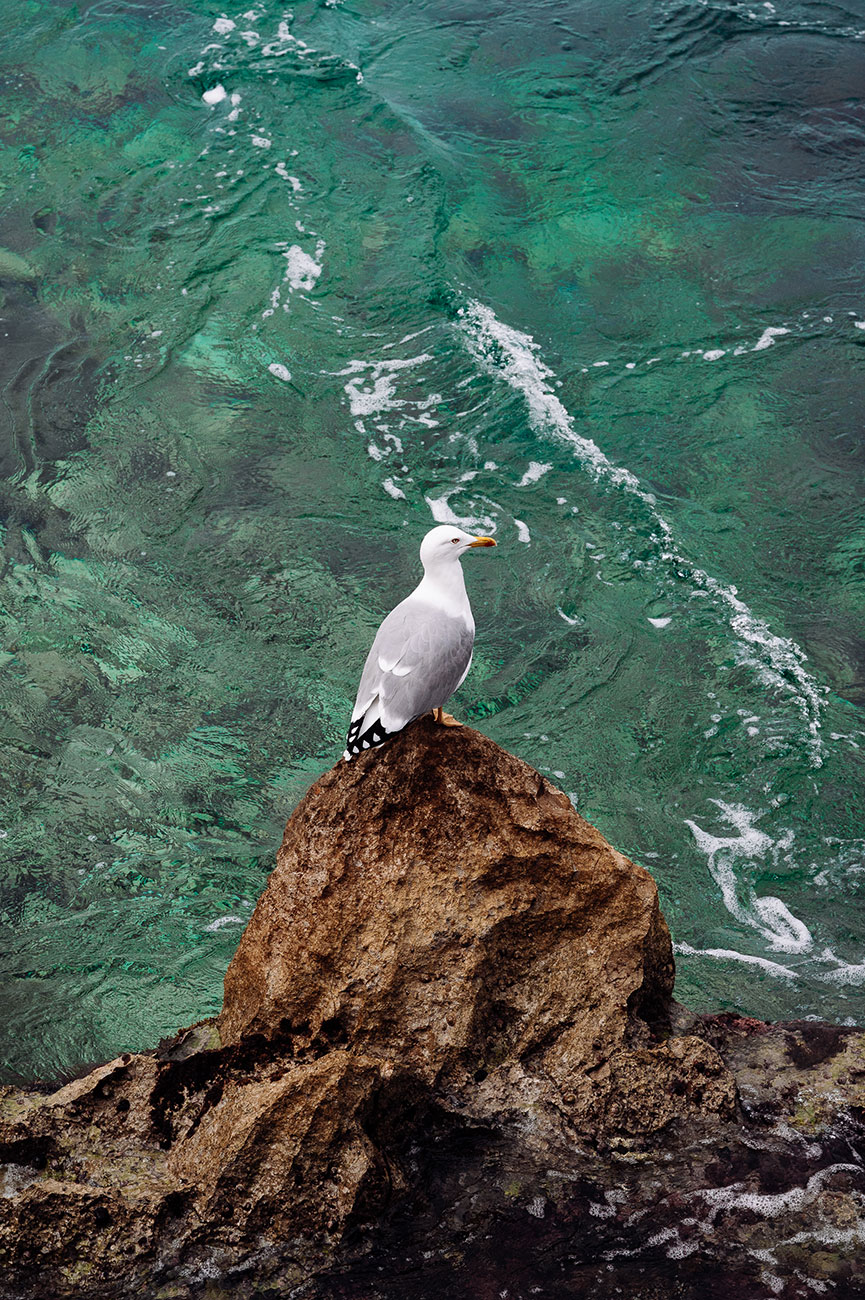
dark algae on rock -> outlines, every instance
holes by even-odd
[[[615,851],[544,777],[473,730],[443,729],[421,720],[384,749],[338,765],[315,784],[290,819],[274,870],[227,973],[223,1013],[146,1052],[119,1058],[52,1092],[6,1088],[0,1097],[3,1174],[0,1293],[11,1300],[295,1296],[305,1300],[491,1300],[495,1297],[745,1298],[865,1295],[865,1034],[808,1020],[778,1026],[730,1015],[694,1016],[674,1003],[671,941],[650,874]]]

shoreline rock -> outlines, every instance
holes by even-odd
[[[671,1001],[675,966],[652,876],[616,852],[546,779],[475,731],[439,728],[422,719],[385,748],[332,768],[313,786],[289,820],[276,865],[226,974],[223,1013],[149,1052],[126,1055],[47,1095],[28,1089],[0,1089],[0,1294],[14,1299],[295,1295],[313,1300],[501,1296],[761,1296],[865,1295],[865,1034],[808,1021],[774,1026],[730,1015],[694,1016]]]

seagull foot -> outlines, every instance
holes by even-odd
[[[439,724],[450,727],[461,727],[463,724],[439,707],[433,711],[434,720]]]

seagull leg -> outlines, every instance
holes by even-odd
[[[451,715],[445,712],[441,706],[433,711],[434,720],[441,725],[452,727],[459,727],[463,725]]]

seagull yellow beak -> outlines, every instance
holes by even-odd
[[[469,547],[492,547],[496,546],[496,542],[491,537],[480,536],[482,537],[477,537],[469,543]]]

